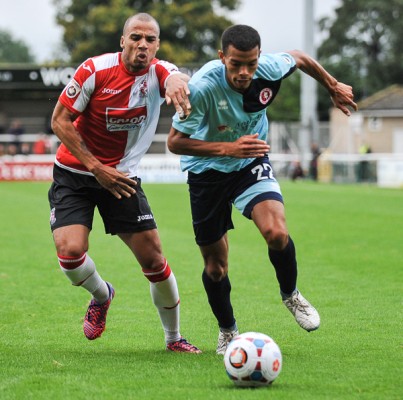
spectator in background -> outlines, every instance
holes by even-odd
[[[25,130],[20,120],[16,119],[11,122],[11,123],[9,128],[7,132],[8,134],[13,135],[13,140],[12,138],[11,144],[15,145],[16,147],[16,153],[20,153],[20,147],[21,135],[25,133]]]
[[[51,143],[49,138],[46,134],[42,133],[40,133],[37,140],[36,141],[33,146],[33,154],[41,155],[42,154],[50,154],[51,150]]]
[[[30,143],[24,142],[20,144],[20,149],[19,154],[24,155],[30,155],[31,153],[31,148]]]
[[[365,182],[370,180],[370,170],[369,161],[365,158],[359,163],[358,168],[358,181],[361,182]],[[366,144],[364,143],[360,146],[359,151],[359,153],[364,156],[372,152],[371,148]]]
[[[309,174],[310,178],[316,181],[318,178],[318,160],[321,154],[320,150],[317,144],[313,143],[311,146],[311,150],[312,156],[309,166]]]
[[[6,119],[7,121],[6,115],[3,111],[0,111],[0,134],[6,133]]]
[[[18,154],[18,149],[17,145],[13,144],[15,143],[10,143],[7,148],[7,154],[11,156],[14,156]]]
[[[304,172],[301,165],[300,161],[295,161],[294,163],[293,161],[292,168],[291,177],[292,181],[296,181],[299,178],[303,178],[305,177]]]

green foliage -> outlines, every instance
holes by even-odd
[[[236,389],[226,376],[221,357],[214,354],[218,328],[209,308],[201,281],[202,259],[193,239],[187,185],[143,184],[158,223],[165,254],[177,278],[181,296],[181,330],[185,337],[203,349],[202,355],[174,354],[165,352],[161,325],[150,297],[148,283],[130,252],[118,238],[105,235],[98,215],[90,239],[90,253],[103,277],[114,283],[116,295],[108,316],[107,329],[101,338],[92,342],[85,339],[82,330],[82,321],[89,298],[84,290],[70,285],[59,269],[49,228],[48,183],[1,182],[0,187],[3,209],[0,239],[2,246],[0,277],[0,299],[2,307],[0,323],[0,399],[5,400],[34,399],[58,399],[175,400],[246,400],[281,399],[318,400],[326,399],[349,400],[401,399],[402,350],[401,346],[402,312],[399,306],[402,278],[402,247],[403,191],[366,186],[328,185],[303,181],[298,183],[284,182],[281,187],[286,201],[288,225],[297,247],[300,291],[318,308],[322,319],[320,330],[309,334],[301,329],[281,303],[274,272],[268,260],[266,247],[254,224],[234,210],[233,216],[236,229],[230,232],[230,270],[233,303],[240,331],[255,330],[269,334],[278,342],[283,354],[283,371],[271,387],[259,389]]]
[[[22,41],[14,38],[9,32],[4,30],[0,30],[0,63],[32,63],[35,61],[35,57],[31,53],[29,47]]]
[[[334,20],[326,18],[320,21],[321,31],[328,31],[329,37],[323,42],[318,51],[320,59],[327,68],[340,80],[353,85],[357,100],[370,95],[392,84],[398,83],[403,84],[403,26],[402,22],[403,14],[403,0],[391,0],[383,3],[377,0],[343,0],[342,4],[336,10],[336,16]]]
[[[148,12],[159,22],[161,30],[161,46],[157,56],[161,59],[165,59],[180,65],[196,62],[201,63],[215,57],[222,31],[231,24],[230,20],[216,14],[212,3],[224,10],[234,10],[237,6],[240,0],[218,0],[214,2],[210,0],[187,1],[183,0],[138,0],[134,1],[126,0],[72,0],[70,4],[66,4],[65,0],[54,0],[57,10],[57,21],[64,29],[64,41],[71,55],[71,62],[80,62],[91,56],[108,52],[114,52],[120,50],[119,42],[124,23],[128,17],[139,12]]]
[[[79,63],[91,56],[109,52],[115,52],[120,50],[120,38],[125,20],[133,13],[124,0],[111,0],[107,2],[98,0],[85,0],[73,1],[66,7],[63,0],[55,0],[57,12],[57,21],[64,29],[64,43],[71,57],[71,62],[75,63]]]
[[[64,41],[71,55],[72,62],[79,63],[88,57],[107,52],[120,51],[119,42],[122,28],[127,17],[141,11],[149,13],[157,19],[161,30],[161,43],[157,56],[175,63],[180,66],[200,65],[209,60],[217,57],[217,50],[220,46],[221,33],[232,23],[228,19],[215,13],[218,6],[221,10],[234,10],[239,4],[240,0],[223,0],[214,2],[210,0],[189,1],[183,0],[169,1],[165,0],[143,1],[113,0],[106,1],[96,0],[72,0],[69,6],[65,0],[55,0],[58,23],[64,27]],[[299,120],[299,88],[300,76],[296,73],[283,82],[281,90],[274,103],[270,106],[269,113],[271,120],[294,121]]]

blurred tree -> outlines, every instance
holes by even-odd
[[[220,38],[223,30],[233,23],[226,18],[216,13],[217,9],[223,13],[227,10],[235,10],[243,0],[200,0],[196,1],[182,0],[53,0],[57,10],[57,21],[64,29],[64,43],[70,53],[72,63],[79,63],[89,57],[107,52],[121,51],[119,43],[124,23],[129,16],[139,12],[147,12],[157,19],[161,30],[161,45],[157,54],[158,58],[169,60],[181,67],[185,66],[198,68],[208,60],[217,58],[217,51],[220,47]],[[282,83],[282,88],[275,101],[269,108],[268,113],[271,120],[282,121],[298,121],[300,116],[299,104],[300,82],[300,73],[295,73]]]
[[[119,43],[124,23],[128,17],[139,12],[146,12],[152,15],[158,21],[161,31],[161,46],[158,54],[159,58],[168,60],[180,65],[195,63],[200,64],[216,56],[222,31],[233,22],[215,12],[219,8],[223,10],[234,10],[239,4],[240,0],[200,0],[196,1],[176,0],[53,0],[57,10],[57,21],[64,29],[64,41],[70,54],[72,62],[80,62],[88,57],[103,53],[120,51]]]
[[[357,101],[391,84],[398,83],[403,84],[403,0],[390,0],[383,2],[376,0],[344,0],[336,10],[335,19],[325,18],[319,22],[320,30],[328,32],[328,37],[321,45],[318,50],[318,56],[322,64],[338,79],[353,86]],[[325,103],[324,98],[327,93],[319,92],[321,114],[327,114],[328,104],[328,95]]]
[[[0,30],[0,63],[32,63],[35,61],[35,57],[31,53],[29,48],[24,42],[14,38],[9,32],[4,30]]]

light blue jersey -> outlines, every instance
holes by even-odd
[[[259,64],[249,89],[244,93],[239,93],[230,87],[225,77],[225,67],[220,60],[214,60],[204,65],[189,81],[190,101],[192,105],[192,112],[186,120],[181,121],[177,113],[173,118],[173,127],[177,130],[188,135],[193,139],[214,142],[233,142],[243,135],[259,133],[259,139],[267,141],[268,125],[266,109],[273,100],[279,90],[282,80],[296,69],[295,59],[286,53],[260,55]],[[215,157],[181,156],[181,169],[199,173],[211,169],[223,172],[238,171],[253,161],[253,158],[245,159],[230,157]]]

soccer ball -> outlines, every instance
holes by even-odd
[[[236,386],[251,387],[265,386],[271,384],[277,377],[281,371],[282,363],[282,357],[280,349],[273,339],[264,334],[255,332],[248,332],[236,336],[228,345],[224,357],[225,368],[228,376]]]

